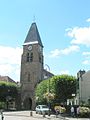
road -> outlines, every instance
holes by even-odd
[[[41,115],[35,114],[34,110],[32,116],[29,115],[31,115],[30,112],[31,111],[16,111],[14,112],[3,112],[4,118],[3,120],[44,120],[42,119],[47,120],[90,120],[89,118],[85,119],[87,118],[72,118],[64,117],[60,117],[60,115],[57,119],[55,115],[50,115],[52,116],[45,115],[45,117],[42,116],[44,115]],[[0,120],[2,120],[2,118],[0,118]],[[0,115],[0,117],[1,117],[1,116]]]

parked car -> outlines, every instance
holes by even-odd
[[[38,105],[35,110],[36,110],[36,115],[37,113],[40,114],[44,114],[42,113],[49,114],[49,110],[50,111],[48,106],[46,105]]]

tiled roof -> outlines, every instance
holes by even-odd
[[[17,83],[9,77],[7,76],[0,76],[0,81],[10,82],[15,83]]]

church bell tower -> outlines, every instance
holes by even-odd
[[[25,41],[23,45],[23,52],[21,60],[21,73],[20,77],[21,89],[21,104],[23,109],[34,109],[35,107],[35,88],[38,83],[43,79],[43,45],[41,41],[41,40],[37,27],[36,23],[34,23],[36,22],[32,23],[29,31],[26,37]]]

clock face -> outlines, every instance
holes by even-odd
[[[32,45],[30,45],[29,47],[28,45],[28,50],[32,50]]]

